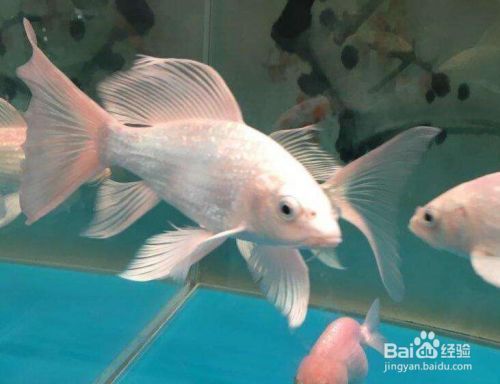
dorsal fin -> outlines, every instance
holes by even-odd
[[[337,159],[321,148],[319,144],[315,142],[315,133],[320,131],[314,124],[301,128],[275,131],[269,136],[281,145],[300,162],[311,174],[318,182],[324,181],[331,177],[333,173],[341,167]]]
[[[240,109],[233,95],[220,75],[210,66],[195,61],[184,59],[165,59],[143,56],[137,60],[130,70],[113,75],[99,85],[99,93],[108,112],[124,124],[150,126],[175,121],[193,119],[206,119],[243,122]]]

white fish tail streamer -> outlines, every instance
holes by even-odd
[[[441,131],[437,128],[421,126],[410,129],[398,135],[384,144],[346,166],[336,173],[328,180],[323,185],[332,202],[340,208],[342,217],[357,227],[366,237],[374,253],[383,284],[393,300],[400,301],[404,295],[404,285],[399,268],[400,262],[396,237],[397,233],[397,216],[399,196],[407,178],[420,161],[423,155],[427,150],[431,141]]]

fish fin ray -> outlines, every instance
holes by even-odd
[[[241,253],[248,265],[254,279],[260,286],[268,300],[274,304],[280,311],[283,315],[287,316],[290,327],[294,328],[300,326],[306,317],[308,305],[310,288],[309,284],[308,269],[299,251],[295,249],[280,247],[267,246],[241,240],[237,240],[237,245]]]
[[[212,68],[205,64],[191,60],[183,59],[164,59],[146,56],[141,56],[130,70],[115,74],[100,84],[98,90],[106,108],[115,118],[125,124],[130,124],[151,126],[167,122],[196,119],[205,119],[244,122],[238,104],[222,77]]]
[[[404,286],[399,267],[400,261],[396,239],[397,229],[396,221],[397,217],[397,208],[400,191],[410,173],[418,163],[432,140],[441,130],[431,127],[416,127],[402,133],[336,172],[333,176],[322,185],[334,204],[340,207],[341,217],[353,224],[365,235],[374,253],[383,284],[391,297],[397,301],[402,300],[404,293]]]
[[[269,136],[281,145],[305,167],[308,171],[318,182],[328,180],[336,170],[340,168],[339,161],[332,155],[321,148],[319,144],[314,142],[315,134],[319,129],[314,125],[310,125],[305,127],[293,129],[281,130],[274,132]]]
[[[189,227],[185,228],[181,228],[151,237],[141,249],[125,271],[120,274],[120,277],[130,280],[139,281],[147,281],[165,278],[171,278],[178,281],[182,281],[186,278],[191,266],[203,258],[220,245],[228,238],[243,229],[237,228],[216,234],[201,228],[196,228]]]
[[[477,249],[473,251],[471,255],[471,262],[475,272],[485,281],[499,288],[500,288],[500,253],[496,254]]]
[[[99,160],[100,145],[99,141],[104,137],[102,131],[113,119],[92,100],[75,86],[60,70],[56,68],[36,45],[36,37],[28,20],[24,18],[24,26],[33,50],[32,56],[29,61],[17,69],[17,75],[29,86],[32,96],[25,117],[28,126],[26,142],[24,146],[25,160],[20,192],[22,209],[28,219],[26,224],[31,224],[58,206],[84,183],[99,173],[104,169]]]
[[[131,225],[160,202],[159,198],[154,191],[149,188],[143,181],[122,183],[107,179],[98,190],[96,205],[96,214],[88,229],[81,234],[84,236],[94,238],[107,238],[115,235],[123,231]]]

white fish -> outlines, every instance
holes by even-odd
[[[4,99],[0,99],[0,228],[4,227],[17,218],[21,212],[21,208],[19,202],[19,190],[21,178],[21,165],[24,158],[24,153],[22,147],[26,137],[26,123],[18,111]]]
[[[386,232],[387,211],[376,207],[376,201],[393,203],[392,196],[402,180],[392,179],[407,173],[420,157],[439,130],[427,127],[420,127],[407,132],[329,177],[338,167],[334,159],[310,142],[312,128],[276,132],[271,138],[245,124],[238,105],[223,79],[209,66],[190,60],[141,57],[129,71],[117,74],[100,85],[99,92],[105,106],[104,110],[72,84],[70,80],[52,64],[36,45],[36,38],[30,24],[25,19],[25,28],[33,50],[33,57],[17,71],[30,88],[32,97],[26,116],[28,123],[25,170],[21,188],[21,205],[29,223],[33,223],[59,205],[85,181],[112,165],[123,167],[140,177],[142,181],[127,183],[105,182],[98,193],[96,217],[85,235],[98,238],[105,238],[120,233],[162,200],[175,207],[200,226],[195,228],[179,228],[150,238],[121,277],[142,281],[167,277],[184,279],[191,266],[229,238],[234,238],[253,275],[268,298],[287,318],[291,327],[299,326],[305,318],[309,295],[308,269],[299,252],[301,248],[334,248],[342,241],[338,221],[339,208],[346,219],[360,226],[374,248],[384,283],[393,297],[400,298],[403,290],[392,233]],[[382,213],[383,228],[379,229],[377,213]],[[316,180],[327,180],[321,187]]]
[[[379,324],[379,302],[377,298],[370,308],[362,325],[350,317],[342,317],[332,322],[321,335],[309,354],[302,361],[299,367],[295,382],[297,384],[335,384],[362,383],[368,374],[368,362],[364,347],[369,346],[383,354],[385,338],[377,331]]]
[[[409,228],[416,235],[434,247],[441,249],[445,249],[470,259],[475,272],[490,284],[500,287],[500,172],[483,176],[459,185],[442,194],[423,207],[419,207],[410,221]]]

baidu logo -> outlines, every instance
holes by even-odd
[[[415,337],[413,345],[417,347],[415,354],[417,358],[422,359],[428,358],[429,359],[433,359],[437,358],[439,353],[440,341],[436,338],[435,333],[431,331],[431,332],[427,333],[426,331],[421,331],[420,336]]]
[[[438,358],[445,359],[453,358],[464,359],[470,358],[470,345],[465,343],[464,344],[456,343],[442,343],[436,336],[435,332],[422,330],[408,345],[401,346],[395,343],[386,342],[384,345],[384,357],[387,359],[438,359]]]

